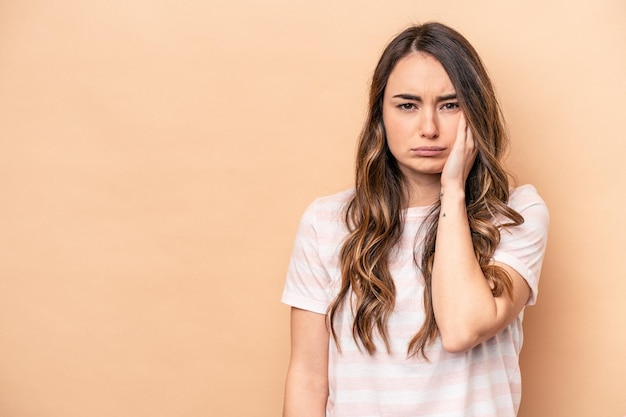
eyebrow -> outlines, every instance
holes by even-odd
[[[411,100],[421,102],[422,98],[419,96],[414,95],[410,94],[406,94],[402,93],[403,94],[398,94],[393,96],[393,98],[399,98],[407,100]],[[441,96],[437,96],[436,99],[437,102],[445,101],[450,100],[457,99],[457,94],[455,93],[451,93],[453,94],[449,94]]]

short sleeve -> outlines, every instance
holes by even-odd
[[[527,282],[532,292],[526,305],[535,305],[538,292],[538,284],[546,247],[549,224],[549,210],[533,186],[525,185],[515,189],[511,194],[509,205],[523,216],[524,220],[522,225],[511,227],[505,227],[501,229],[501,240],[494,254],[494,260],[505,264],[516,270]]]
[[[329,288],[331,284],[331,280],[321,258],[319,239],[320,230],[318,230],[316,210],[316,204],[312,203],[307,209],[301,219],[288,268],[286,280],[282,297],[282,302],[291,306],[325,315],[327,307],[330,303],[329,296]]]

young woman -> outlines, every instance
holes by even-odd
[[[522,343],[522,319],[524,306],[534,304],[546,242],[549,218],[546,206],[531,185],[511,188],[501,161],[506,142],[503,118],[490,81],[476,50],[459,33],[442,24],[430,23],[406,29],[388,44],[373,74],[368,116],[358,144],[355,188],[313,201],[303,216],[294,247],[282,301],[292,306],[291,325],[292,351],[286,385],[284,417],[455,416],[515,416],[520,405],[521,385],[518,358]]]

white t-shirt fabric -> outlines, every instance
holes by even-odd
[[[418,230],[430,210],[427,206],[406,209],[404,229],[396,248],[390,256],[390,270],[396,286],[396,305],[388,321],[388,328],[391,352],[387,352],[381,339],[377,338],[377,351],[373,356],[358,347],[352,336],[352,319],[349,303],[345,302],[335,326],[341,345],[341,353],[331,338],[329,345],[329,394],[326,417],[492,417],[516,416],[521,398],[521,380],[519,366],[519,355],[523,342],[522,325],[523,311],[509,326],[495,336],[465,353],[450,353],[444,350],[439,339],[426,349],[428,360],[419,355],[408,358],[407,351],[408,343],[421,327],[425,317],[423,309],[423,280],[414,260],[414,250],[418,251],[416,259],[420,259]],[[325,315],[328,307],[341,285],[339,254],[348,232],[345,223],[345,208],[354,191],[348,190],[332,195],[316,199],[307,209],[302,217],[289,265],[282,301],[287,305]],[[523,225],[501,229],[501,239],[493,258],[512,267],[528,282],[531,292],[527,305],[535,304],[539,278],[546,245],[549,220],[547,207],[532,185],[524,185],[512,190],[508,204],[525,218]]]

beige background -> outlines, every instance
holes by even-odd
[[[491,72],[503,104],[514,142],[509,162],[521,183],[534,182],[551,209],[552,227],[538,305],[527,311],[525,347],[522,358],[524,392],[521,417],[626,416],[626,240],[624,216],[626,65],[626,3],[621,0],[546,1],[302,1],[44,0],[1,0],[0,5],[0,416],[12,417],[189,416],[279,416],[288,354],[288,308],[279,303],[289,253],[300,215],[312,198],[351,186],[353,152],[362,121],[368,80],[384,44],[409,23],[436,19],[458,28],[478,48]]]

